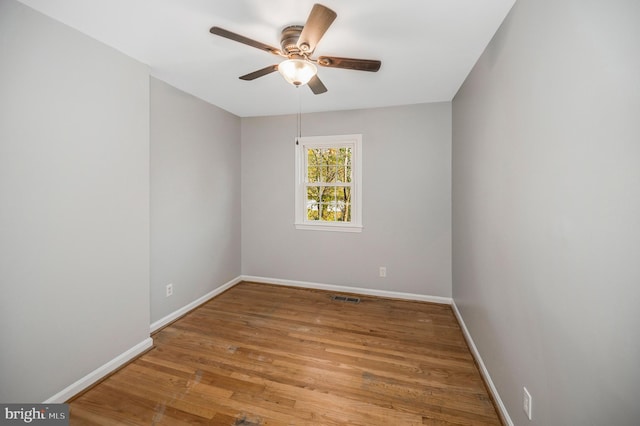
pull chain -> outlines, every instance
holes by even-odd
[[[298,91],[298,102],[299,106],[296,120],[297,128],[296,145],[298,144],[298,140],[301,136],[302,129],[301,112],[301,107],[302,109],[301,102],[301,94],[299,90],[299,86],[296,86],[296,90]]]

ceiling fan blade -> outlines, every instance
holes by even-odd
[[[286,56],[280,50],[273,47],[238,34],[232,32],[219,27],[214,26],[210,30],[211,33],[222,37],[254,47],[279,56]]]
[[[297,44],[301,51],[306,53],[310,53],[314,51],[317,44],[335,19],[336,19],[337,15],[334,11],[320,4],[314,4],[314,5],[299,37]]]
[[[356,70],[374,72],[378,71],[381,65],[381,61],[377,60],[372,60],[348,58],[322,56],[317,59],[317,63],[322,66],[327,67],[339,68]]]
[[[326,87],[318,77],[316,74],[307,84],[315,95],[318,95],[327,92],[327,88]]]
[[[238,78],[246,81],[250,81],[271,73],[277,70],[278,69],[278,65],[271,65],[269,66],[264,68],[253,72],[242,76]]]

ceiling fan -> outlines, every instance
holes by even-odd
[[[210,33],[248,45],[287,59],[279,64],[272,65],[239,77],[243,80],[250,81],[266,75],[278,70],[288,82],[296,86],[307,84],[315,95],[326,92],[327,88],[318,77],[316,64],[320,66],[374,72],[378,71],[382,62],[378,60],[358,59],[327,56],[312,57],[315,48],[337,15],[334,11],[320,4],[314,4],[304,26],[298,25],[287,26],[282,30],[280,44],[282,49],[278,49],[271,46],[215,26],[210,29]]]

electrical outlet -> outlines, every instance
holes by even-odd
[[[166,297],[172,296],[173,292],[173,284],[171,283],[167,285],[166,286]]]
[[[387,273],[386,267],[383,266],[379,268],[379,276],[383,278],[385,278]]]
[[[523,387],[523,408],[529,420],[533,419],[532,418],[532,398],[526,387]]]

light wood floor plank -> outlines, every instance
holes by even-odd
[[[71,425],[78,425],[284,425],[501,425],[495,409],[450,307],[445,305],[362,296],[359,304],[332,301],[329,292],[242,282],[154,335],[154,348],[71,402]]]

